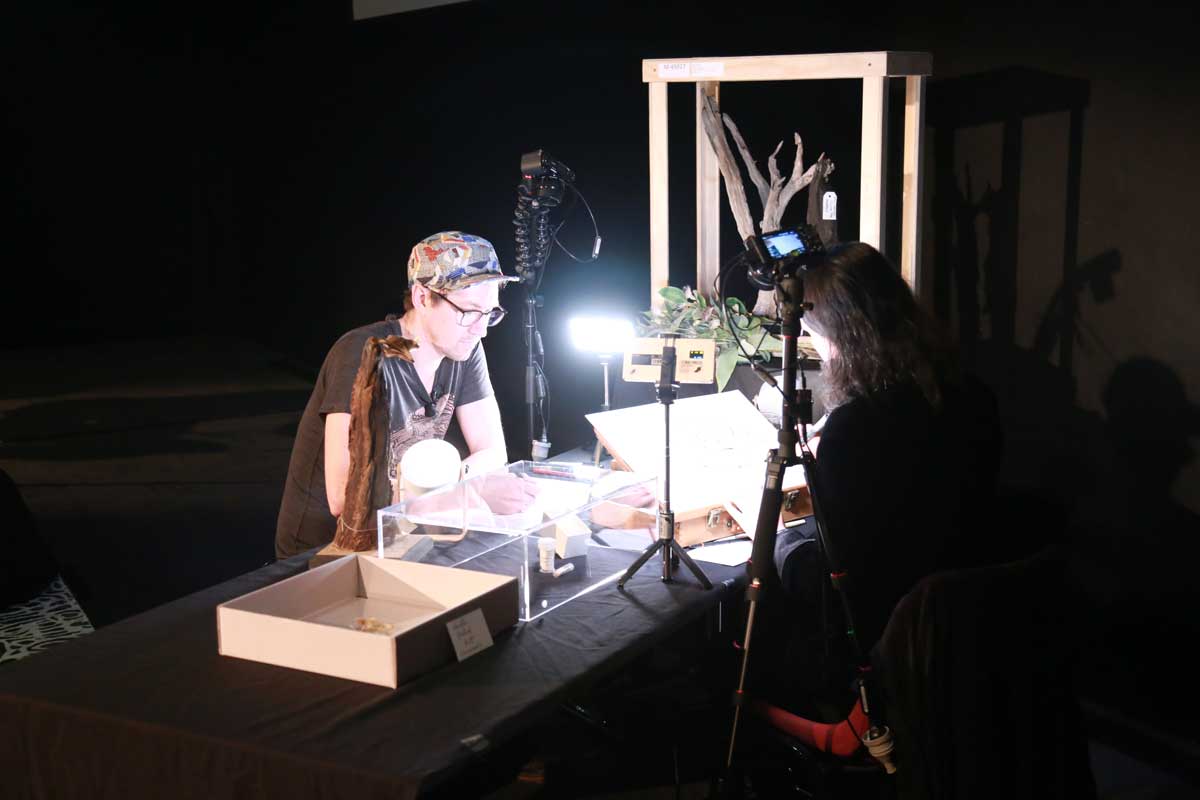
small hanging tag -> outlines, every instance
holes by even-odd
[[[482,610],[477,608],[469,613],[446,623],[456,653],[457,659],[461,661],[491,646],[493,641]]]
[[[837,196],[835,191],[827,191],[823,194],[822,201],[822,216],[823,220],[837,220]]]

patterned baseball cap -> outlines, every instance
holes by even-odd
[[[450,292],[483,282],[494,281],[511,282],[519,279],[502,273],[494,248],[489,241],[481,237],[456,231],[444,231],[425,238],[412,249],[408,264],[408,277],[410,286],[418,282],[431,289],[442,292]]]

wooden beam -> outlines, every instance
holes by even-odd
[[[860,222],[859,239],[883,251],[885,246],[884,229],[886,218],[884,182],[886,174],[887,124],[887,79],[882,77],[863,78],[860,198]]]
[[[923,76],[906,77],[906,92],[904,126],[904,161],[903,168],[901,274],[921,301],[928,299],[921,297],[927,289],[921,258],[922,241],[921,222],[924,192],[924,159],[925,95],[927,78]]]
[[[649,87],[649,169],[650,191],[650,277],[651,307],[657,309],[663,304],[658,291],[669,284],[669,202],[667,83],[651,83]]]
[[[707,136],[703,135],[703,124],[701,119],[705,98],[710,96],[719,107],[719,82],[710,81],[696,83],[696,128],[698,132],[696,139],[696,291],[708,295],[720,267],[720,198],[721,176],[717,156]]]
[[[894,77],[932,74],[932,59],[929,53],[879,51],[875,52],[668,59],[643,59],[643,82],[757,81],[813,79],[851,79],[871,77]]]

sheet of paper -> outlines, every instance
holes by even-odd
[[[447,623],[447,627],[450,634],[457,658],[461,661],[491,646],[493,641],[481,608],[477,608],[472,611]]]
[[[693,509],[724,504],[733,493],[744,494],[757,486],[760,493],[765,473],[765,461],[771,448],[777,445],[777,430],[739,391],[730,391],[679,400],[671,405],[671,502],[674,509]],[[664,408],[659,402],[645,405],[585,415],[610,451],[634,472],[648,476],[661,476],[664,464]]]
[[[723,542],[696,547],[689,550],[688,554],[693,560],[730,566],[745,564],[750,559],[753,543],[748,539],[737,539],[727,542]]]

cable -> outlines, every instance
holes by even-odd
[[[580,259],[564,246],[558,238],[558,232],[565,225],[574,209],[573,205],[564,216],[563,220],[554,229],[554,242],[571,259],[582,264],[591,263],[597,260],[601,238],[599,234],[597,222],[591,208],[583,194],[572,184],[565,184],[583,204],[591,219],[594,233],[593,242],[593,255],[587,259]]]
[[[535,364],[536,372],[542,384],[543,388],[541,403],[538,411],[542,427],[542,431],[543,439],[549,439],[550,386],[542,364]]]
[[[755,361],[754,357],[745,349],[738,333],[739,326],[732,318],[729,313],[726,289],[728,278],[735,268],[743,263],[747,253],[742,253],[733,259],[720,271],[714,280],[714,287],[719,303],[719,312],[725,325],[729,330],[742,356],[747,359],[752,369],[762,377],[764,381],[778,391],[784,404],[787,404],[794,417],[796,417],[796,409],[791,405],[787,393],[777,382],[767,369]],[[764,329],[763,335],[760,339],[756,349],[765,339],[768,334]]]

